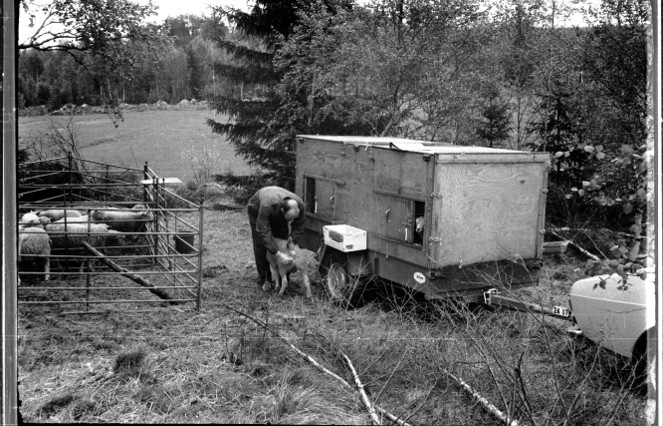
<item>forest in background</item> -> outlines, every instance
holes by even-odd
[[[648,38],[652,39],[648,0],[604,0],[585,15],[582,27],[560,27],[560,19],[571,14],[575,2],[532,0],[480,1],[380,0],[359,4],[350,0],[282,1],[258,0],[249,12],[217,7],[210,16],[178,16],[159,25],[143,24],[138,13],[135,25],[150,32],[120,46],[110,42],[101,49],[50,49],[37,46],[22,46],[19,62],[19,107],[46,105],[51,111],[67,104],[109,105],[206,100],[230,121],[209,123],[213,132],[224,134],[242,157],[264,172],[258,177],[225,176],[225,182],[244,191],[268,182],[288,186],[293,173],[294,134],[381,135],[494,147],[550,152],[553,160],[548,198],[548,222],[559,225],[608,227],[640,235],[650,191],[648,136]],[[103,0],[58,3],[102,4]],[[91,41],[76,41],[78,48]]]

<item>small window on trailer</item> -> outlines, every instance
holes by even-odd
[[[306,211],[314,214],[317,213],[316,185],[315,179],[310,177],[305,178],[304,189],[305,195],[304,200],[306,208]]]
[[[334,220],[336,213],[336,188],[337,182],[333,180],[322,177],[310,176],[305,176],[304,185],[304,191],[306,211],[328,220]]]
[[[422,245],[424,240],[425,226],[425,217],[426,207],[425,202],[419,201],[414,201],[414,219],[413,221],[414,225],[413,240],[412,243]]]

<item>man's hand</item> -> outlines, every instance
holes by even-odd
[[[278,261],[283,264],[289,264],[293,262],[293,258],[289,256],[284,253],[279,251],[275,255]]]

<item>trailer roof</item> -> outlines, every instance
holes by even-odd
[[[531,155],[532,152],[473,146],[466,146],[454,145],[449,143],[425,141],[390,137],[343,136],[297,135],[298,138],[302,138],[333,142],[339,142],[347,145],[372,147],[402,151],[415,152],[425,154],[524,154]]]

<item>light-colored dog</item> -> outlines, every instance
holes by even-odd
[[[278,256],[268,252],[267,256],[270,266],[271,273],[275,283],[275,291],[279,290],[279,296],[282,296],[288,285],[287,273],[296,267],[302,274],[307,298],[313,300],[310,288],[309,274],[317,270],[317,261],[315,258],[315,253],[309,250],[303,249],[293,243],[289,240],[274,238],[280,252],[293,259],[292,262],[285,263],[282,256]]]

